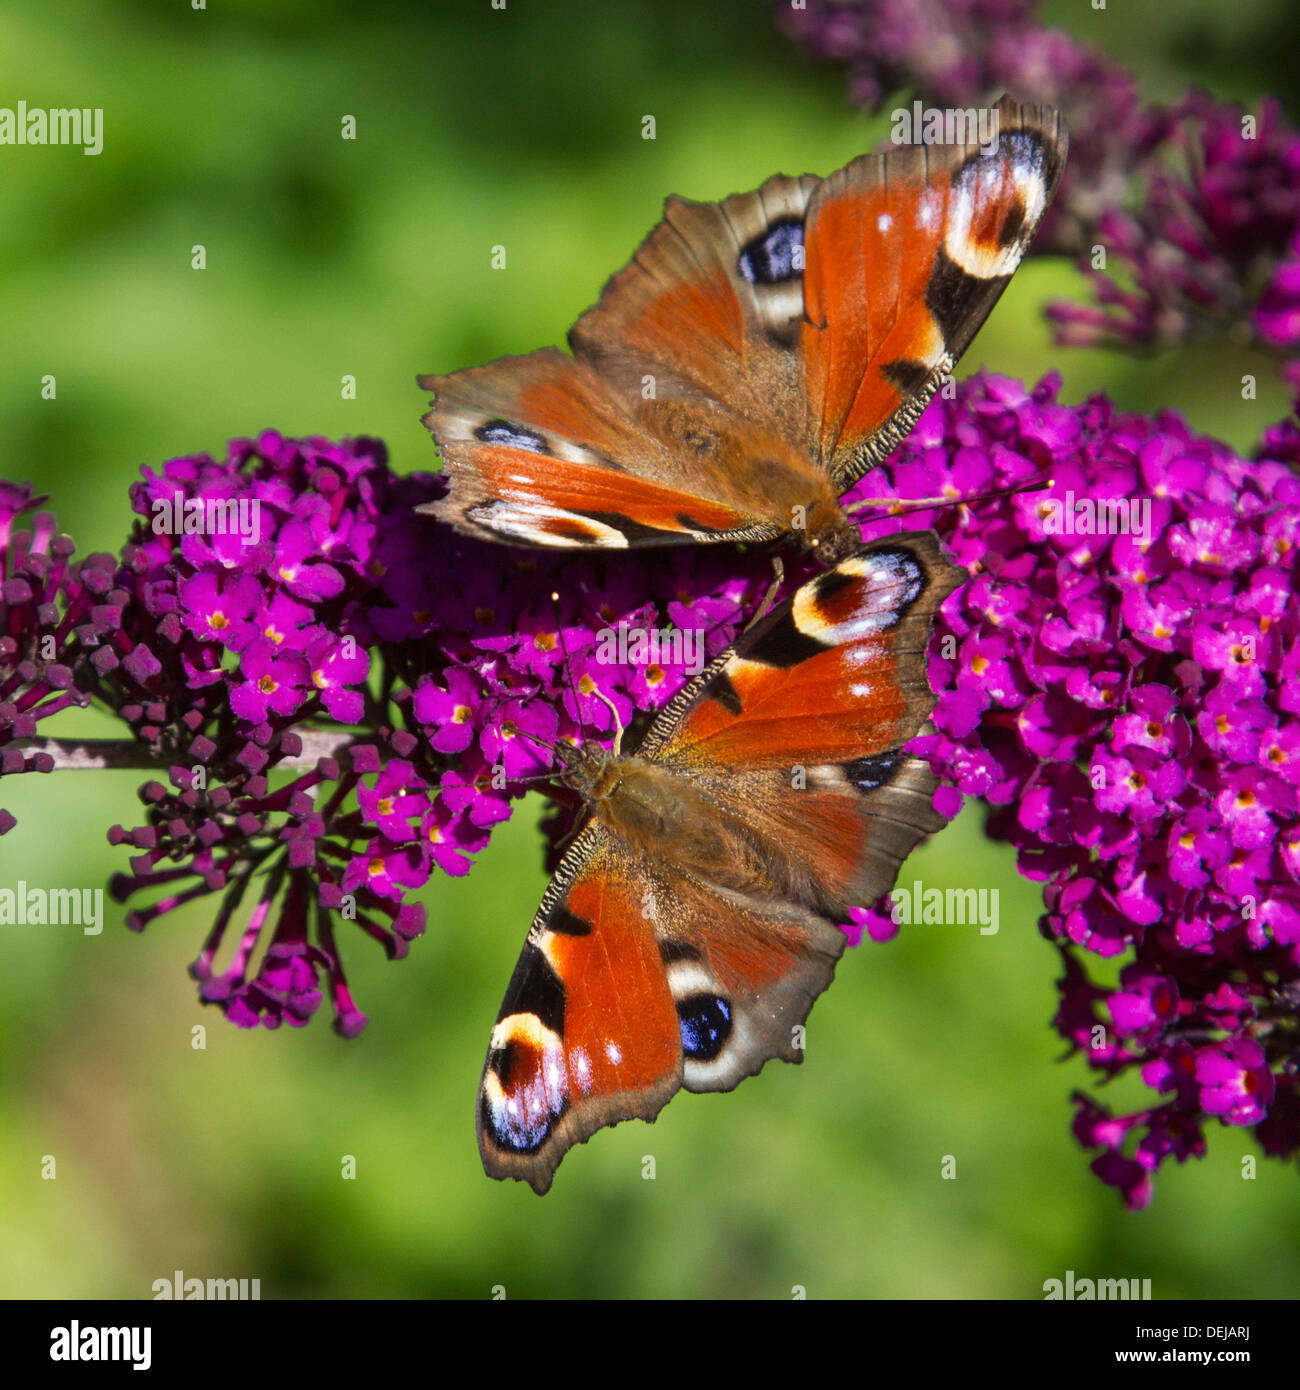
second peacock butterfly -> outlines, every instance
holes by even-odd
[[[728,1091],[773,1057],[802,1061],[796,1033],[830,980],[847,939],[840,927],[852,907],[869,905],[893,885],[901,862],[922,838],[945,823],[931,806],[935,781],[926,763],[901,751],[927,720],[935,702],[927,679],[926,650],[935,609],[965,575],[949,561],[933,532],[892,535],[821,572],[747,630],[659,713],[634,754],[591,743],[558,746],[562,781],[581,796],[587,815],[543,897],[492,1033],[480,1089],[477,1122],[481,1155],[491,1177],[522,1179],[544,1194],[566,1151],[602,1128],[636,1116],[651,1121],[676,1091]]]
[[[621,548],[700,542],[797,540],[830,565],[861,543],[839,496],[897,446],[983,323],[1017,266],[1048,208],[1064,164],[1068,137],[1056,110],[1003,100],[996,105],[998,142],[905,147],[860,157],[829,177],[772,177],[756,191],[708,204],[670,197],[661,222],[568,333],[572,355],[552,347],[446,375],[418,378],[436,397],[425,418],[452,478],[450,494],[423,508],[465,532],[505,543],[558,548]]]

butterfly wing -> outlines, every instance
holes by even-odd
[[[998,150],[984,156],[976,144],[910,147],[859,158],[825,180],[776,176],[756,191],[709,204],[669,198],[663,219],[569,333],[573,357],[553,348],[446,376],[419,378],[436,398],[425,419],[454,478],[451,496],[425,508],[460,528],[503,541],[555,547],[620,547],[708,541],[773,539],[789,531],[794,507],[833,515],[838,494],[895,448],[988,315],[1042,218],[1063,167],[1067,136],[1056,112],[1003,100]]]
[[[440,377],[420,377],[420,384],[436,393],[435,405],[425,417],[454,481],[450,496],[420,508],[479,538],[556,548],[621,548],[751,537],[760,521],[740,497],[723,498],[692,473],[682,455],[639,421],[628,399],[588,364],[552,348]]]
[[[522,1179],[543,1195],[565,1153],[601,1128],[635,1117],[651,1121],[681,1086],[697,1091],[729,1089],[775,1054],[797,1062],[802,1058],[794,1030],[830,979],[847,938],[834,924],[795,905],[725,891],[673,871],[670,865],[626,853],[595,822],[585,829],[563,860],[534,922],[493,1031],[479,1094],[477,1129],[484,1169],[493,1177]]]
[[[635,757],[621,763],[632,811],[604,805],[565,856],[538,913],[494,1032],[480,1096],[479,1142],[489,1174],[520,1177],[545,1192],[565,1151],[602,1127],[634,1116],[651,1120],[680,1086],[697,1091],[730,1089],[773,1057],[802,1060],[798,1028],[830,978],[847,939],[838,927],[851,905],[867,905],[892,885],[901,862],[921,838],[944,823],[930,806],[934,781],[926,764],[897,750],[923,726],[934,704],[924,668],[933,611],[961,577],[930,532],[890,537],[820,575],[747,632],[659,715]],[[628,828],[649,806],[678,827],[646,838]]]
[[[425,420],[454,476],[453,494],[427,509],[457,525],[504,539],[544,545],[633,546],[697,541],[773,539],[785,530],[792,507],[826,486],[804,451],[802,380],[796,342],[802,303],[797,231],[817,179],[777,176],[756,191],[711,205],[670,197],[661,222],[568,334],[573,357],[553,348],[441,377],[419,378],[436,398]]]
[[[1024,255],[1060,180],[1068,139],[1060,115],[1051,108],[1018,105],[1004,98],[996,106],[999,134],[996,148],[984,154],[978,144],[922,145],[859,158],[825,180],[815,192],[805,223],[805,321],[801,335],[808,394],[808,449],[843,490],[895,449],[983,323]]]
[[[539,1194],[546,1192],[563,1153],[602,1127],[637,1116],[650,1121],[682,1083],[682,1052],[679,1024],[656,935],[646,872],[638,860],[619,854],[600,824],[589,824],[562,860],[542,903],[509,986],[492,1037],[479,1095],[478,1136],[485,1169],[492,1177],[527,1180]]]
[[[962,578],[930,532],[890,537],[820,575],[751,629],[667,709],[639,752],[702,797],[722,845],[711,866],[697,864],[676,877],[659,925],[672,944],[665,950],[685,1051],[683,1085],[692,1091],[729,1090],[773,1057],[802,1061],[802,1027],[816,998],[829,982],[846,940],[838,926],[853,905],[868,905],[894,884],[900,864],[922,838],[945,824],[931,804],[935,781],[926,763],[898,750],[924,726],[935,701],[926,677],[926,650],[935,609]]]
[[[892,536],[829,569],[749,630],[662,713],[640,752],[684,780],[728,824],[735,841],[726,861],[761,864],[766,896],[796,902],[835,921],[845,921],[847,907],[868,905],[893,885],[899,865],[921,838],[944,825],[931,805],[935,782],[926,763],[899,750],[924,727],[935,702],[926,675],[926,650],[936,608],[962,578],[931,532]]]

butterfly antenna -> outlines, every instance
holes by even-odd
[[[869,508],[888,508],[890,516],[904,515],[911,512],[942,507],[965,505],[1017,495],[1031,491],[1048,489],[1054,485],[1054,478],[1036,480],[965,497],[937,497],[913,499],[874,497],[860,499],[844,509],[847,515],[852,515]]]
[[[573,677],[563,633],[563,627],[559,605],[559,593],[553,590],[550,597],[557,630],[557,638],[562,655],[562,661],[568,686],[573,700],[576,719],[581,733],[582,715],[578,692]]]
[[[610,712],[614,723],[615,735],[612,751],[615,756],[620,755],[622,738],[625,731],[616,707],[611,699],[597,687],[592,692],[593,696],[599,699],[606,705]]]
[[[516,736],[521,736],[558,754],[558,745],[526,729],[522,728],[510,721],[509,727],[513,730]],[[511,782],[524,782],[538,780],[547,780],[555,775],[555,771],[553,770],[537,777],[521,778],[510,778]],[[498,699],[492,708],[498,707],[502,700]]]
[[[526,785],[541,782],[556,781],[556,771],[552,770],[544,773],[532,775],[525,777],[509,778],[508,781],[512,784]]]

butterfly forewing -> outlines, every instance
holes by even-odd
[[[747,533],[758,519],[739,503],[730,505],[693,479],[679,454],[646,432],[608,381],[587,365],[553,348],[441,377],[420,378],[438,397],[425,422],[434,432],[454,481],[453,495],[422,509],[465,530],[501,541],[561,548],[625,548]]]
[[[544,899],[510,983],[492,1037],[479,1096],[478,1137],[485,1168],[492,1177],[519,1177],[544,1194],[563,1153],[602,1127],[636,1116],[650,1121],[680,1086],[682,1073],[681,1033],[653,923],[646,914],[651,892],[646,865],[620,853],[599,824],[591,824],[571,847]]]
[[[1025,252],[1051,200],[1063,169],[1067,137],[1057,111],[1002,100],[997,106],[999,136],[996,147],[986,152],[975,144],[905,147],[879,155],[862,156],[824,181],[815,193],[806,219],[803,348],[808,394],[808,449],[843,490],[895,448],[986,319]]]

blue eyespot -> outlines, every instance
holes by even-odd
[[[795,221],[778,222],[762,236],[752,241],[742,249],[738,259],[738,268],[741,275],[752,284],[776,284],[798,278],[803,272],[803,223]]]
[[[688,1060],[711,1061],[720,1054],[732,1030],[732,1010],[727,1000],[708,994],[696,994],[677,1002],[683,1050]]]

